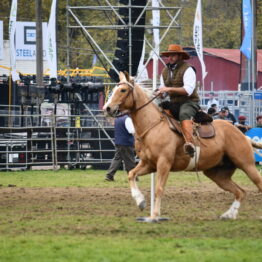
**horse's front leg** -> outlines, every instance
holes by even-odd
[[[169,174],[171,167],[171,165],[170,160],[169,162],[167,158],[162,158],[158,160],[157,167],[157,178],[156,191],[155,198],[156,196],[155,203],[153,214],[151,217],[152,221],[156,221],[157,222],[161,214],[161,199],[164,192],[164,190]]]
[[[140,161],[136,167],[130,171],[129,172],[128,177],[132,196],[136,202],[137,206],[142,210],[146,207],[145,197],[144,196],[139,189],[136,182],[136,177],[139,176],[147,174],[153,171],[142,161]]]

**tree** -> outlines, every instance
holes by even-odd
[[[203,29],[203,41],[204,47],[217,48],[239,48],[241,44],[241,8],[242,0],[236,0],[232,1],[224,0],[202,0]],[[161,46],[160,50],[165,50],[169,43],[179,43],[185,46],[193,46],[193,39],[192,34],[196,4],[196,0],[163,0],[166,6],[183,6],[180,22],[182,26],[181,30],[177,29],[173,29],[168,33]],[[81,29],[70,29],[70,55],[71,67],[87,68],[91,66],[94,52],[85,37]],[[67,1],[63,0],[58,0],[57,19],[57,40],[58,60],[59,68],[64,68],[66,65],[66,5]],[[99,11],[75,10],[75,12],[84,25],[97,25],[116,24],[117,20],[115,16],[112,12]],[[116,42],[116,30],[92,30],[92,35],[96,40],[104,51],[113,59]],[[17,21],[35,21],[35,0],[18,0],[18,8]],[[1,2],[0,19],[4,21],[4,39],[8,39],[8,29],[10,10],[12,0]],[[262,49],[262,1],[257,1],[257,47]],[[91,6],[100,4],[105,5],[104,1],[100,0],[95,1],[89,0],[69,0],[69,6]],[[43,21],[48,22],[52,0],[46,0],[42,2],[43,16]],[[161,11],[161,21],[167,25],[170,20],[165,11]],[[70,17],[70,25],[77,25],[71,15]],[[147,23],[150,24],[151,12],[147,13]],[[118,5],[119,1],[115,0],[109,2],[114,5]]]

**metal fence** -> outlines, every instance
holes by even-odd
[[[256,117],[262,114],[262,91],[251,92],[253,91],[214,91],[215,97],[219,102],[219,107],[221,108],[227,106],[231,112],[236,116],[236,120],[239,115],[243,115],[247,117],[247,121],[253,128],[256,124]],[[206,106],[209,96],[210,91],[200,91],[201,102],[201,106],[203,109],[207,109]]]
[[[12,107],[0,105],[0,170],[25,169],[29,169],[34,166],[39,166],[50,165],[55,169],[65,166],[72,168],[76,167],[85,168],[89,165],[99,168],[107,168],[111,161],[114,155],[114,134],[113,119],[109,119],[105,117],[102,111],[96,110],[91,110],[85,103],[80,115],[71,115],[70,105],[68,103],[66,113],[60,114],[61,110],[51,109],[46,105],[40,107],[32,106],[14,106]],[[255,122],[256,116],[262,114],[262,92],[236,91],[220,91],[215,93],[215,97],[219,102],[220,107],[227,106],[236,117],[240,115],[245,115],[250,125],[255,127]],[[209,91],[204,92],[200,91],[201,105],[202,109],[207,109],[206,105],[209,98]]]
[[[53,166],[53,170],[65,165],[69,168],[78,167],[83,169],[90,164],[94,167],[101,168],[108,166],[112,159],[114,154],[114,130],[112,122],[106,118],[100,110],[87,112],[83,115],[57,115],[53,113],[43,114],[38,114],[38,108],[31,107],[22,109],[19,106],[10,108],[4,106],[0,106],[0,170],[25,169],[29,169],[33,166]]]

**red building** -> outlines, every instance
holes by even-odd
[[[206,67],[206,70],[208,73],[205,79],[205,90],[211,90],[213,86],[213,91],[230,90],[238,90],[238,85],[240,81],[240,49],[226,49],[204,48],[204,59]],[[187,60],[196,68],[197,74],[197,81],[203,82],[202,81],[201,65],[197,56],[194,48],[185,48],[185,50],[189,52],[191,56],[190,60]],[[257,55],[257,68],[258,72],[257,81],[257,88],[262,87],[262,50],[258,50]],[[152,78],[153,61],[150,61],[147,67],[148,71],[149,77]],[[159,64],[159,76],[164,66],[160,61]]]

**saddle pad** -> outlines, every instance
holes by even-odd
[[[199,125],[201,124],[199,124],[193,125],[193,128],[200,138],[211,138],[215,136],[215,130],[212,124],[210,123],[206,124]],[[182,131],[180,123],[170,115],[164,113],[163,115],[165,116],[168,122],[170,129],[175,132],[182,135]]]
[[[212,124],[206,124],[204,125],[200,125],[196,127],[196,131],[199,135],[199,137],[204,138],[213,138],[215,135],[215,130]]]

